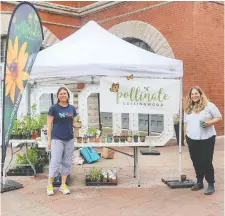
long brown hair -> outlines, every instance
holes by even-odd
[[[198,113],[204,109],[207,105],[208,104],[208,100],[205,94],[202,89],[198,86],[195,86],[191,88],[187,96],[184,101],[184,112],[188,114],[192,113],[193,111],[197,113]],[[200,96],[200,100],[198,102],[194,102],[191,98],[191,94],[193,89],[197,90],[199,92]]]
[[[60,87],[57,92],[57,103],[60,103],[60,99],[59,101],[58,97],[61,90],[65,90],[66,91],[68,96],[67,103],[69,104],[70,95],[67,88],[63,87]]]

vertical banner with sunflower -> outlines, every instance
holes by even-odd
[[[3,92],[3,111],[2,134],[2,166],[4,163],[6,154],[6,150],[10,135],[13,128],[14,119],[15,119],[20,102],[28,80],[30,75],[33,64],[42,44],[43,39],[43,31],[41,21],[38,13],[35,8],[31,3],[27,2],[21,2],[15,9],[11,17],[8,30],[8,34],[6,50],[4,69]]]

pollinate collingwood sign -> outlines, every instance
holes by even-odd
[[[178,113],[179,108],[180,86],[180,80],[162,79],[155,79],[133,78],[134,79],[124,78],[108,77],[106,78],[101,78],[100,83],[100,108],[101,112],[133,113],[160,114],[174,113]]]

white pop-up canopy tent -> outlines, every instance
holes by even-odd
[[[98,81],[100,76],[112,76],[116,77],[127,76],[133,74],[134,77],[155,78],[182,79],[183,75],[183,61],[169,58],[152,53],[135,46],[117,37],[106,30],[93,21],[90,21],[79,30],[65,39],[54,45],[40,52],[39,53],[33,66],[30,79],[37,83],[61,83],[84,82],[89,83],[94,77],[94,81]],[[179,170],[181,174],[181,126],[182,112],[180,112],[180,127],[179,132],[180,136],[179,145]],[[180,110],[182,110],[182,83],[181,81],[180,98]]]
[[[176,78],[183,76],[183,62],[180,60],[172,59],[155,54],[142,49],[131,44],[115,36],[100,26],[95,21],[90,21],[79,30],[70,36],[56,44],[40,52],[37,57],[32,69],[31,78],[37,82],[49,81],[65,79],[71,79],[75,78],[79,81],[88,81],[88,76],[100,76],[125,76],[132,74],[136,77],[153,77]],[[86,76],[85,80],[80,78]]]

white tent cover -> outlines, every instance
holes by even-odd
[[[40,52],[37,57],[32,69],[31,78],[37,82],[42,82],[54,79],[54,80],[69,79],[87,76],[127,76],[132,74],[136,77],[151,77],[178,78],[183,76],[183,62],[180,60],[173,59],[158,55],[145,50],[131,44],[112,34],[93,21],[90,21],[76,32],[58,43]]]

